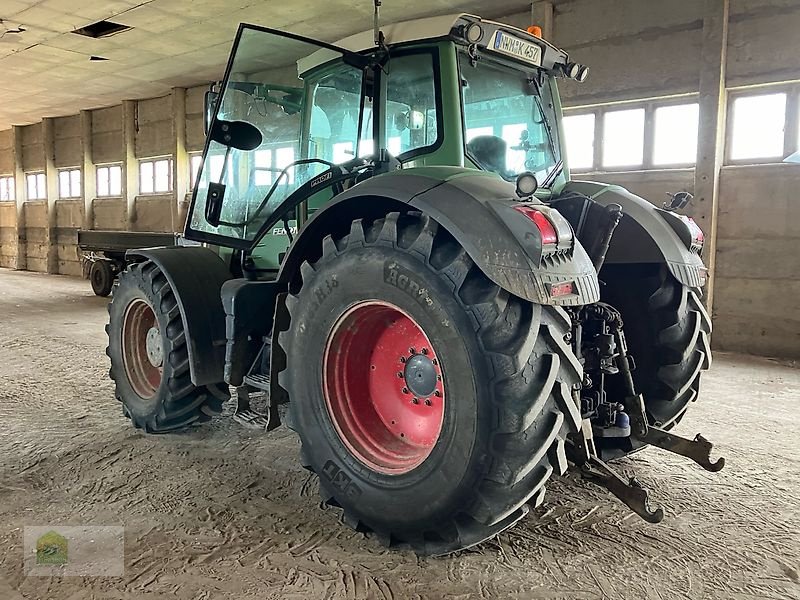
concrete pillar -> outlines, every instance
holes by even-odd
[[[724,148],[727,98],[725,86],[730,0],[705,0],[703,24],[699,97],[699,113],[700,119],[693,205],[693,216],[706,235],[704,259],[709,269],[709,276],[705,294],[706,305],[710,312],[713,306],[716,257],[720,170],[724,159]]]
[[[137,101],[125,100],[122,105],[123,127],[123,197],[127,202],[125,230],[130,231],[135,229],[136,216],[135,207],[136,197],[139,193],[139,167],[135,152],[135,141],[138,128],[137,117]]]
[[[58,274],[57,219],[57,203],[59,196],[59,175],[55,162],[55,118],[44,118],[42,122],[42,132],[44,159],[47,193],[46,207],[47,223],[45,233],[45,242],[47,249],[47,258],[46,265],[47,273]]]
[[[174,145],[173,150],[173,183],[174,197],[171,211],[172,219],[172,231],[183,231],[186,212],[185,198],[189,191],[190,183],[190,165],[189,157],[186,147],[186,88],[173,88],[172,93],[172,117]]]
[[[16,207],[16,231],[17,237],[15,269],[24,271],[27,267],[27,252],[25,220],[24,204],[26,200],[26,185],[23,167],[23,157],[22,128],[19,126],[13,126],[13,146],[12,150],[13,156],[15,189]]]
[[[94,217],[93,213],[94,201],[96,197],[97,176],[93,158],[92,129],[92,113],[89,109],[80,111],[81,131],[81,138],[80,138],[82,161],[82,195],[84,203],[83,220],[83,229],[87,230],[93,229]]]
[[[543,38],[548,41],[552,42],[554,38],[554,6],[552,0],[538,0],[533,2],[531,8],[532,24],[541,26]]]

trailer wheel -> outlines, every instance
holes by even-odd
[[[700,299],[700,292],[678,282],[664,266],[655,273],[638,279],[617,279],[613,275],[605,280],[604,300],[619,309],[623,318],[625,335],[636,365],[633,375],[637,389],[643,396],[649,420],[652,424],[669,429],[679,422],[692,402],[698,397],[702,372],[711,366],[710,336],[712,327],[710,319]],[[632,446],[604,453],[609,458],[643,447],[640,442],[634,441]],[[610,387],[609,393],[622,399],[624,393],[621,388]]]
[[[525,503],[540,503],[549,476],[566,471],[565,436],[579,427],[580,415],[571,390],[581,379],[581,367],[563,339],[571,324],[563,310],[533,304],[511,295],[494,285],[472,262],[461,246],[431,219],[419,215],[394,213],[367,226],[360,220],[354,221],[348,236],[324,239],[321,259],[301,267],[302,284],[295,285],[286,301],[292,318],[290,330],[279,335],[279,343],[287,357],[287,369],[279,373],[279,384],[289,393],[291,422],[301,439],[302,465],[318,474],[323,501],[344,508],[344,522],[359,530],[374,531],[386,544],[410,544],[419,554],[443,554],[474,545],[512,525],[529,511]]]
[[[89,275],[91,283],[92,289],[95,295],[102,297],[106,297],[110,294],[114,284],[115,276],[114,269],[112,261],[105,259],[98,259],[93,262],[91,266]]]
[[[165,276],[151,260],[133,264],[120,275],[118,285],[108,309],[110,317],[106,330],[109,340],[107,353],[111,360],[110,378],[115,382],[115,396],[122,403],[124,414],[129,417],[135,426],[151,433],[172,431],[207,421],[222,411],[222,403],[231,397],[226,384],[196,387],[191,381],[186,337],[179,307],[174,294]]]

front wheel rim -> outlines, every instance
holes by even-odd
[[[327,339],[323,363],[324,397],[328,413],[341,441],[355,458],[374,471],[387,475],[400,475],[412,471],[429,457],[441,434],[444,419],[445,395],[442,365],[433,345],[419,324],[407,313],[395,305],[382,301],[365,301],[352,306],[339,317]]]
[[[155,396],[161,384],[163,371],[163,350],[160,330],[154,311],[148,303],[141,299],[135,299],[127,306],[123,317],[122,338],[122,356],[125,373],[128,380],[135,393],[143,399],[149,399]]]

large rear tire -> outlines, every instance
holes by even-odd
[[[344,522],[361,530],[375,532],[386,544],[409,544],[420,554],[442,554],[474,545],[512,525],[543,498],[545,483],[553,473],[562,474],[567,468],[564,445],[567,433],[579,429],[580,415],[571,390],[581,381],[581,368],[563,337],[570,331],[570,320],[562,310],[533,304],[511,295],[492,284],[472,262],[461,246],[431,219],[418,214],[393,214],[370,225],[355,220],[347,237],[324,239],[321,259],[301,266],[302,285],[287,297],[292,327],[278,336],[289,366],[279,374],[279,383],[289,393],[291,424],[302,440],[302,464],[319,475],[322,500],[344,509]]]
[[[208,421],[222,411],[222,403],[231,397],[228,386],[224,384],[197,387],[191,382],[186,336],[177,299],[166,278],[157,265],[150,260],[133,264],[121,274],[109,308],[109,324],[105,327],[109,340],[107,353],[111,360],[110,378],[115,381],[115,396],[122,403],[124,414],[130,418],[135,427],[154,433],[173,431]]]
[[[692,402],[699,396],[701,373],[711,366],[710,336],[712,327],[710,319],[700,299],[700,291],[679,283],[664,266],[656,271],[641,277],[627,278],[622,270],[603,274],[606,285],[603,294],[603,300],[615,306],[622,314],[627,342],[636,364],[633,374],[637,389],[643,396],[650,423],[668,429],[679,422]],[[624,394],[618,384],[610,391],[621,400]],[[634,443],[628,451],[640,448],[641,443]]]

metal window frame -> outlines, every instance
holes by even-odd
[[[83,196],[83,189],[82,182],[78,185],[77,195],[73,195],[71,176],[69,179],[69,189],[70,195],[65,196],[61,194],[61,173],[71,173],[75,171],[79,171],[82,180],[83,177],[82,168],[75,166],[77,167],[66,167],[57,169],[58,177],[58,200],[72,200],[81,199]]]
[[[563,117],[590,114],[595,116],[594,147],[594,155],[592,168],[570,168],[571,173],[580,174],[633,172],[642,171],[662,171],[695,168],[696,160],[690,162],[659,165],[654,164],[655,143],[655,113],[657,109],[664,107],[699,103],[698,93],[690,93],[657,98],[650,98],[563,108]],[[625,166],[607,167],[603,165],[603,143],[605,135],[605,117],[607,113],[644,108],[645,114],[644,132],[642,143],[643,158],[641,164]]]
[[[727,108],[728,112],[725,135],[724,166],[760,165],[781,164],[786,157],[800,149],[800,82],[779,82],[753,86],[727,89]],[[786,93],[786,104],[784,122],[783,154],[779,156],[733,159],[731,155],[733,144],[736,99],[767,95],[779,93]]]
[[[95,198],[102,200],[111,199],[118,199],[123,197],[124,191],[124,185],[122,185],[122,181],[124,174],[124,168],[122,162],[113,162],[109,163],[95,164]],[[109,175],[109,195],[101,195],[99,192],[99,171],[104,168],[107,169],[118,167],[120,170],[120,180],[121,182],[119,194],[111,194],[111,188],[110,183],[111,179]]]
[[[23,173],[25,176],[25,201],[40,201],[48,199],[46,173],[44,170],[36,170]],[[30,197],[29,190],[29,181],[31,177],[35,178],[36,197]],[[38,177],[40,175],[44,177],[44,181],[43,190],[39,190]]]
[[[172,155],[162,155],[162,156],[143,158],[138,161],[139,196],[162,196],[174,193],[174,178],[173,174],[174,164],[174,159]],[[156,191],[156,185],[155,164],[166,160],[169,164],[168,173],[168,189],[165,191]],[[153,192],[142,192],[142,166],[148,163],[153,163]]]
[[[5,199],[0,198],[0,202],[16,202],[16,196],[15,179],[14,175],[0,175],[0,183],[7,180],[7,188],[9,197]]]
[[[589,167],[575,167],[570,161],[569,166],[570,173],[590,173],[595,171],[597,165],[600,157],[598,151],[598,135],[602,133],[602,124],[598,125],[598,122],[601,118],[599,109],[576,108],[572,110],[564,109],[562,119],[569,117],[591,115],[595,118],[593,122],[594,128],[592,142],[593,152],[592,165]],[[569,150],[566,147],[566,138],[565,141],[565,150]]]

